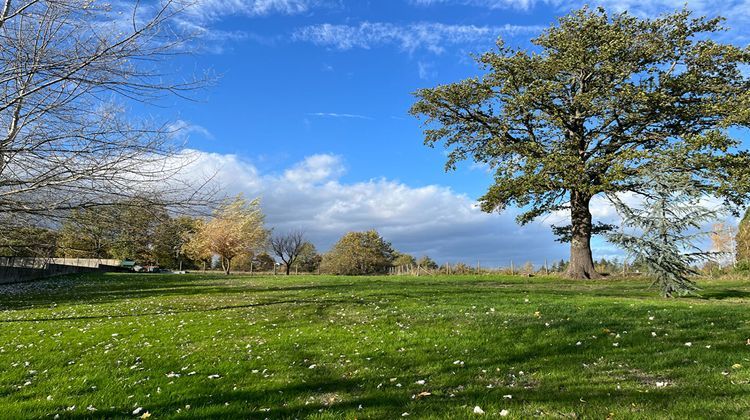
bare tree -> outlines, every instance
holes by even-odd
[[[164,61],[173,54],[186,51],[185,46],[190,37],[176,19],[190,5],[172,0],[141,5],[138,1],[110,5],[94,0],[0,0],[0,226],[64,217],[70,210],[105,206],[137,197],[143,202],[156,197],[161,203],[178,204],[197,199],[202,181],[188,181],[178,175],[191,160],[176,139],[173,125],[134,117],[128,108],[135,105],[152,104],[167,95],[180,95],[204,85],[206,78],[171,82],[162,69]]]
[[[303,249],[305,242],[304,233],[300,231],[292,231],[281,235],[274,235],[270,241],[270,245],[272,252],[282,260],[286,267],[286,275],[289,275],[291,267],[296,261]]]

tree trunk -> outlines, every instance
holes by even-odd
[[[222,260],[222,265],[224,269],[226,275],[228,275],[230,274],[231,266],[231,258],[227,258]]]
[[[566,272],[566,277],[577,279],[590,279],[601,278],[601,275],[595,271],[590,244],[591,240],[592,224],[592,217],[589,207],[591,196],[575,191],[571,191],[570,195],[572,236],[571,239],[570,263]]]
[[[286,263],[286,275],[288,276],[290,275],[290,271],[291,265],[288,263]]]

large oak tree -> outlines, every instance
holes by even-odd
[[[610,15],[604,9],[583,9],[567,15],[532,41],[532,50],[513,49],[499,41],[497,49],[477,57],[485,75],[418,91],[411,113],[425,119],[425,144],[443,143],[450,151],[446,167],[452,170],[459,161],[469,158],[492,167],[494,182],[480,200],[483,211],[501,211],[511,204],[524,210],[517,220],[523,224],[549,212],[569,210],[571,225],[556,231],[570,240],[570,262],[567,274],[575,278],[598,278],[592,259],[590,241],[599,226],[591,222],[590,200],[597,195],[629,192],[644,194],[650,190],[639,175],[643,167],[657,160],[668,160],[679,171],[687,172],[703,193],[720,197],[729,205],[737,206],[748,198],[750,158],[746,151],[738,151],[739,141],[731,136],[730,129],[750,125],[750,81],[741,69],[750,62],[750,49],[717,42],[714,35],[724,31],[721,18],[694,18],[687,9],[652,19],[641,19],[625,13]]]

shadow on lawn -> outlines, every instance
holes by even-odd
[[[571,417],[606,415],[610,409],[620,415],[626,414],[637,415],[646,406],[651,413],[663,411],[664,416],[671,417],[674,410],[687,400],[699,396],[706,400],[740,399],[748,397],[748,391],[711,391],[699,386],[683,387],[677,386],[644,392],[636,389],[616,390],[613,383],[593,383],[587,386],[561,390],[545,388],[533,389],[474,389],[457,393],[452,397],[447,393],[436,394],[417,400],[411,398],[408,392],[398,392],[362,389],[360,381],[331,378],[303,384],[296,384],[259,390],[233,390],[192,397],[186,396],[162,404],[146,405],[147,409],[154,417],[201,418],[309,418],[325,414],[348,418],[356,417],[360,406],[378,418],[399,418],[405,411],[416,417],[422,416],[443,417],[448,413],[466,412],[465,418],[471,417],[471,407],[480,404],[488,409],[488,404],[496,405],[500,400],[503,407],[518,415],[525,406],[532,404],[544,408],[537,411],[536,415]],[[110,408],[91,413],[80,412],[66,413],[66,418],[116,418],[128,416],[129,411]],[[724,406],[723,414],[739,418],[748,415],[747,410],[739,406],[733,409]],[[326,396],[344,396],[345,400],[335,399],[328,405],[320,400]],[[502,399],[502,393],[514,392],[513,400]],[[608,392],[603,386],[612,386]]]
[[[700,299],[711,300],[738,299],[746,299],[750,298],[750,291],[733,289],[724,289],[720,290],[714,290],[704,291],[700,293]]]
[[[281,301],[273,301],[249,304],[237,305],[229,305],[216,307],[175,310],[167,309],[157,312],[149,312],[131,313],[116,315],[100,315],[61,317],[33,318],[0,320],[0,324],[5,323],[35,322],[48,321],[90,320],[105,319],[131,318],[135,317],[171,314],[198,313],[212,312],[235,309],[239,309],[261,307],[290,304],[292,305],[307,304],[315,305],[321,308],[325,308],[339,304],[352,304],[363,303],[353,300],[285,300]]]

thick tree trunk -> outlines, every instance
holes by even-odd
[[[289,276],[290,274],[290,269],[291,267],[289,263],[286,263],[286,275]]]
[[[569,265],[565,275],[570,278],[581,279],[588,279],[601,278],[601,275],[595,271],[590,244],[591,240],[592,224],[592,216],[590,212],[589,205],[591,196],[575,191],[571,191],[571,218],[572,232],[570,258]]]

